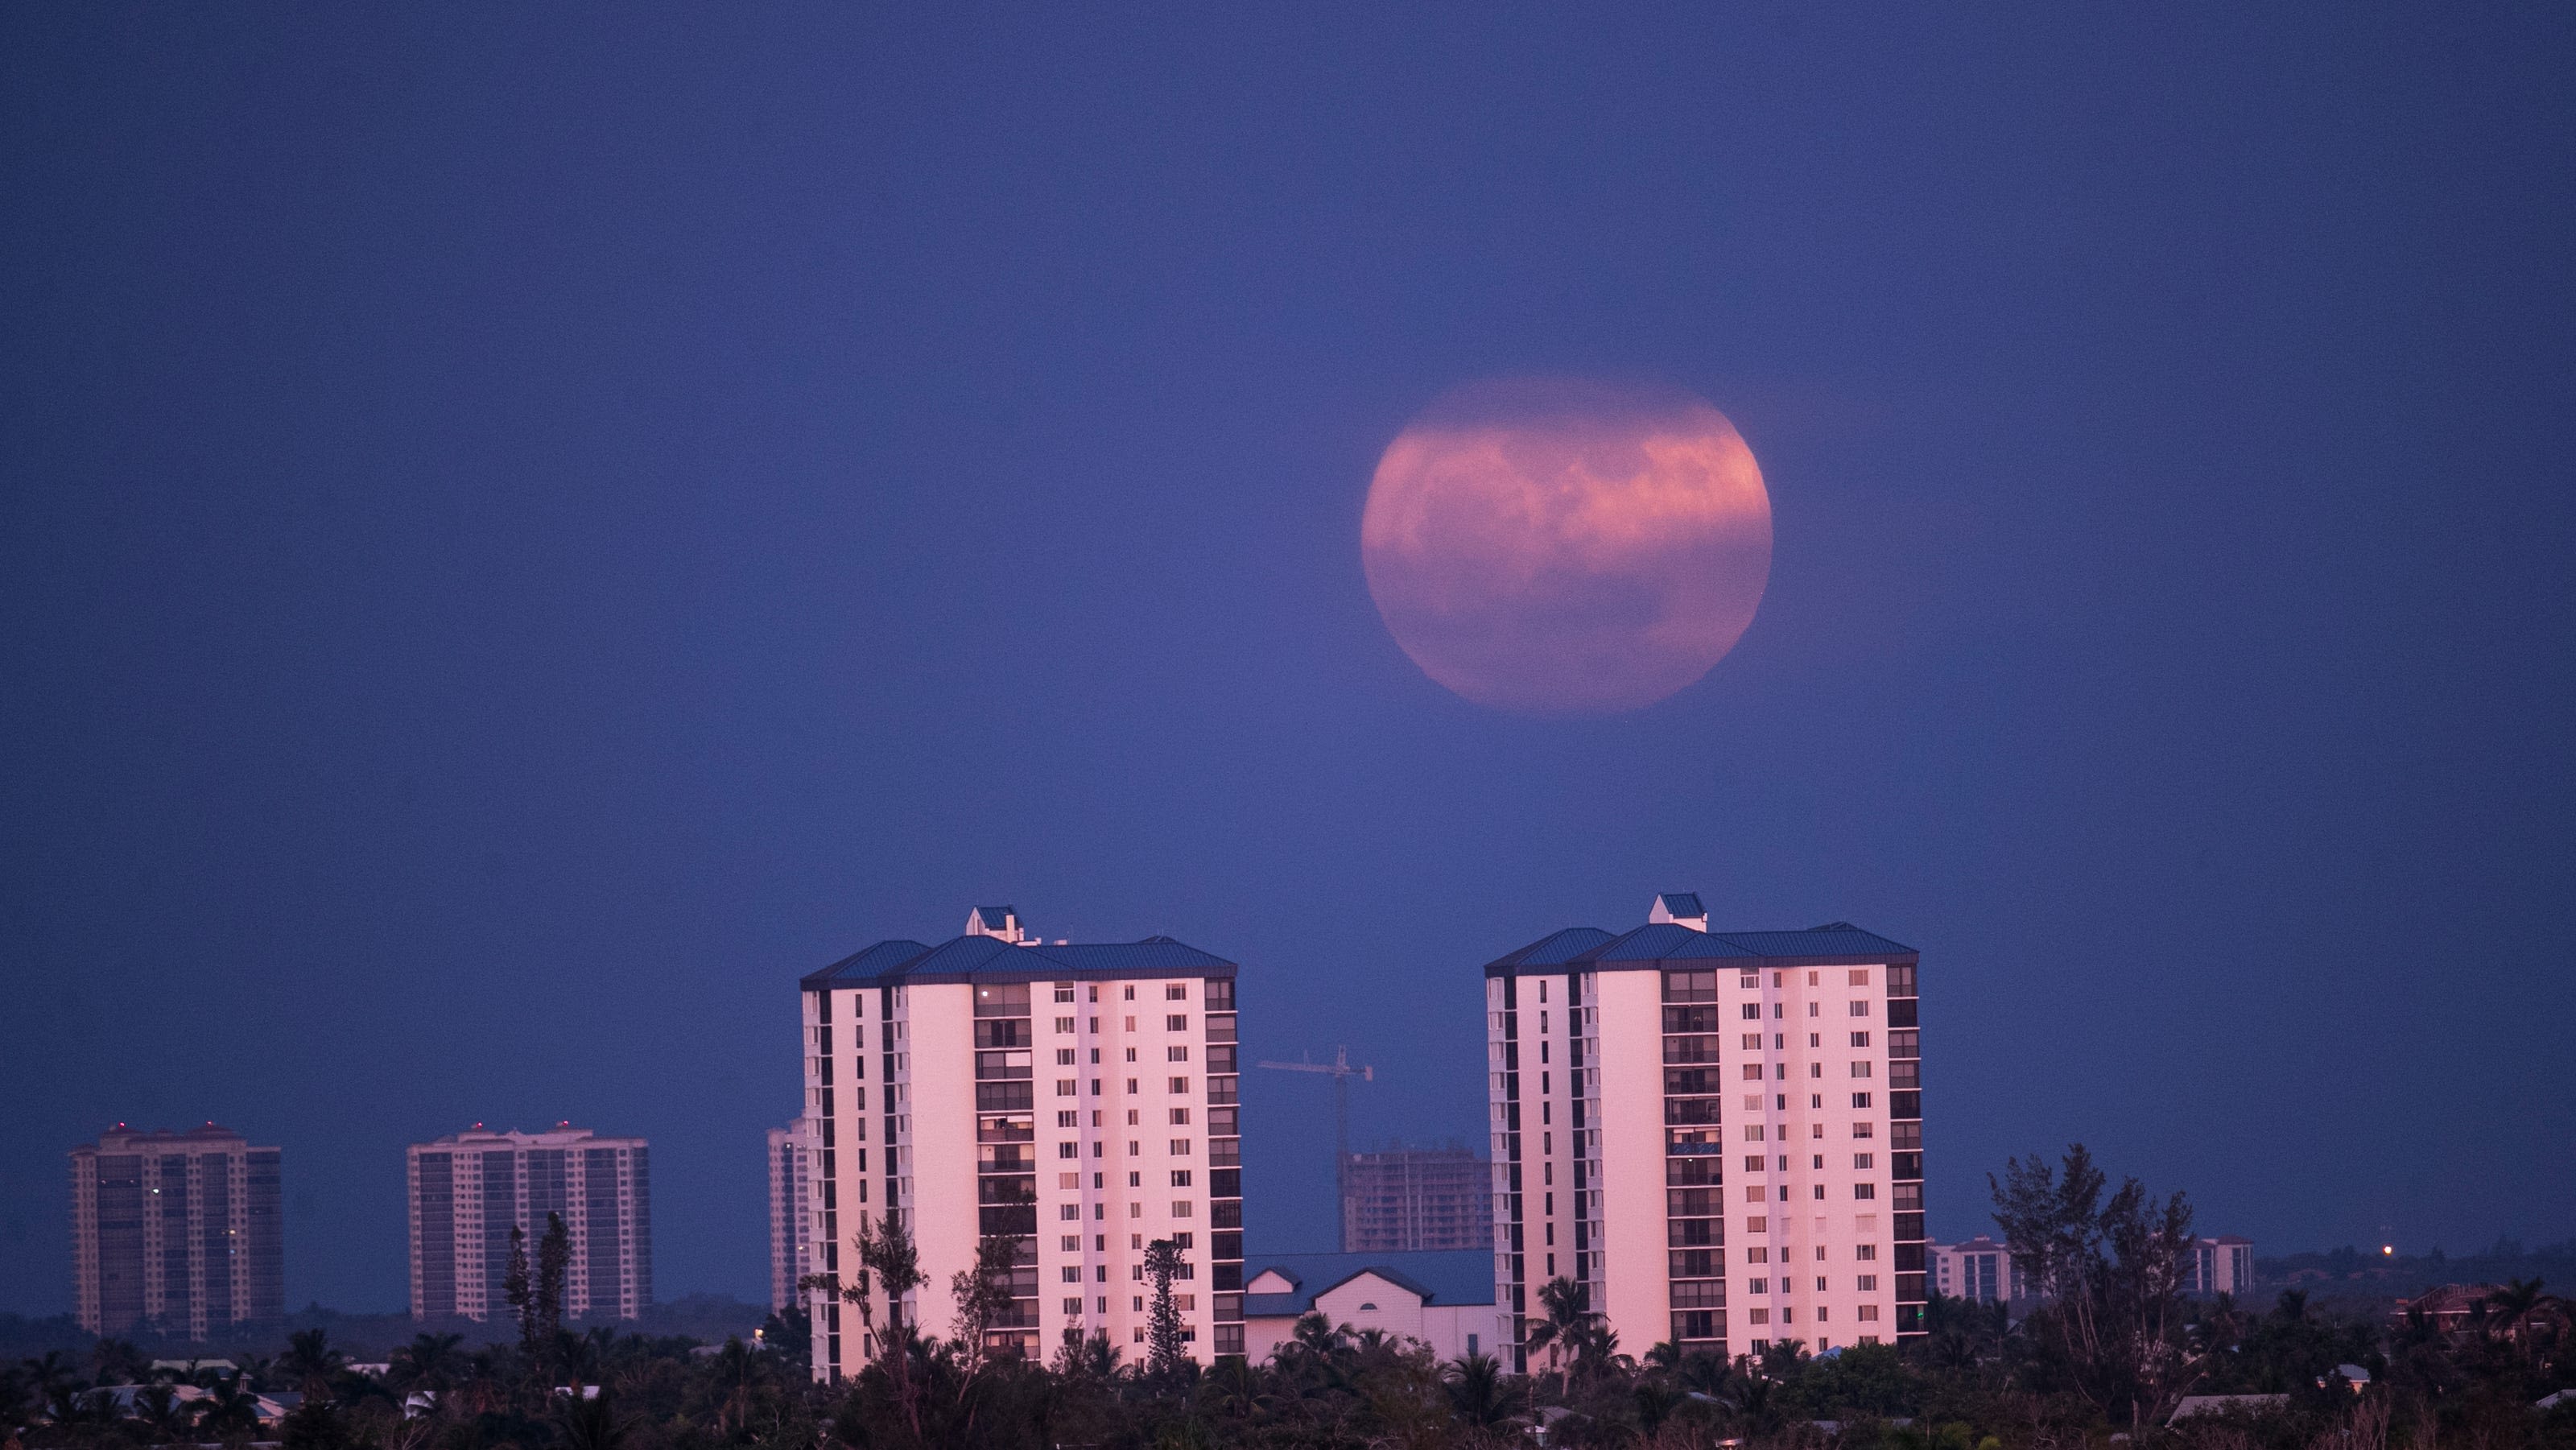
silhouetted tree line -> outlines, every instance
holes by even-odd
[[[2096,1450],[2153,1443],[2176,1450],[2576,1450],[2576,1394],[2551,1411],[2534,1403],[2576,1383],[2569,1305],[2533,1280],[2499,1286],[2456,1325],[2315,1314],[2298,1291],[2260,1309],[2183,1297],[2176,1264],[2192,1218],[2181,1194],[2157,1200],[2132,1179],[2114,1188],[2079,1145],[2057,1162],[2015,1160],[1993,1185],[1997,1219],[2051,1297],[2017,1321],[2001,1306],[1936,1299],[1921,1338],[1812,1355],[1794,1340],[1727,1362],[1657,1344],[1631,1354],[1570,1282],[1545,1285],[1526,1376],[1483,1354],[1441,1362],[1424,1346],[1307,1317],[1264,1363],[1229,1358],[1205,1370],[1181,1355],[1177,1322],[1160,1315],[1146,1362],[1132,1363],[1102,1337],[1068,1339],[1042,1364],[986,1349],[981,1333],[942,1339],[902,1322],[891,1306],[928,1285],[901,1231],[860,1243],[862,1273],[831,1290],[862,1310],[878,1355],[850,1381],[815,1386],[805,1368],[811,1333],[800,1316],[773,1317],[756,1345],[564,1330],[547,1312],[547,1247],[520,1281],[521,1342],[468,1351],[454,1334],[418,1334],[381,1377],[354,1374],[320,1330],[296,1334],[285,1353],[226,1375],[153,1372],[134,1346],[106,1339],[85,1365],[54,1352],[0,1372],[0,1427],[24,1450],[118,1450],[276,1441],[288,1450],[1018,1450],[1065,1445],[1173,1450],[1221,1446],[1457,1450],[1524,1445],[1786,1450]],[[959,1325],[981,1326],[1007,1311],[1008,1252],[997,1251],[949,1284]],[[2185,1395],[2273,1395],[2276,1401],[2173,1422]],[[261,1394],[303,1396],[279,1425],[259,1424]]]

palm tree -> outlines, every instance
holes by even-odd
[[[1275,1399],[1267,1392],[1260,1372],[1239,1354],[1221,1357],[1202,1381],[1199,1393],[1209,1409],[1237,1420],[1248,1420],[1268,1409]]]
[[[157,1442],[167,1443],[187,1439],[197,1413],[197,1405],[180,1399],[171,1385],[164,1383],[149,1386],[135,1394],[134,1415]]]
[[[1479,1353],[1462,1355],[1442,1368],[1442,1379],[1451,1407],[1459,1419],[1471,1427],[1488,1428],[1501,1424],[1519,1410],[1519,1399],[1496,1357]]]
[[[464,1366],[463,1356],[459,1352],[463,1337],[457,1333],[417,1333],[412,1341],[394,1352],[389,1377],[397,1387],[406,1391],[417,1390],[441,1391],[451,1388]]]
[[[247,1371],[236,1371],[233,1375],[219,1379],[210,1386],[207,1398],[200,1402],[198,1428],[200,1433],[220,1438],[236,1433],[251,1434],[259,1428],[258,1405]]]
[[[595,1396],[586,1397],[577,1393],[567,1399],[562,1417],[564,1450],[620,1450],[628,1429],[615,1415],[609,1391],[602,1386]]]
[[[50,1404],[57,1392],[77,1382],[78,1376],[60,1350],[47,1350],[41,1358],[28,1358],[21,1361],[27,1371],[27,1385],[35,1400],[42,1404]]]
[[[326,1330],[316,1328],[290,1333],[288,1349],[277,1359],[275,1371],[309,1399],[320,1400],[331,1396],[334,1379],[345,1371],[346,1360],[342,1352],[330,1345]]]
[[[121,1385],[139,1383],[149,1373],[149,1361],[132,1342],[113,1338],[100,1338],[93,1347],[92,1355],[96,1378],[94,1382],[101,1385]]]
[[[1528,1350],[1547,1350],[1552,1368],[1562,1366],[1568,1353],[1578,1348],[1575,1339],[1578,1330],[1596,1317],[1588,1306],[1588,1292],[1582,1284],[1559,1276],[1542,1287],[1538,1295],[1547,1317],[1528,1330],[1526,1344]],[[1560,1397],[1570,1388],[1570,1371],[1560,1368]]]

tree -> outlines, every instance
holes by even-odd
[[[519,1324],[522,1355],[533,1361],[538,1348],[536,1306],[523,1228],[514,1224],[509,1233],[509,1253],[504,1279],[505,1299],[514,1310]]]
[[[275,1371],[309,1399],[328,1399],[332,1392],[334,1379],[345,1370],[345,1355],[329,1344],[326,1330],[317,1328],[290,1333],[287,1350],[277,1358]]]
[[[2030,1318],[2037,1338],[2062,1361],[2070,1379],[2107,1419],[2127,1418],[2132,1430],[2166,1418],[2197,1375],[2198,1360],[2185,1340],[2181,1290],[2184,1256],[2191,1248],[2192,1210],[2180,1191],[2158,1205],[2139,1181],[2130,1177],[2105,1202],[2106,1177],[2081,1143],[2070,1145],[2058,1169],[2039,1157],[2009,1159],[2003,1181],[1990,1180],[1996,1221],[2012,1248],[2016,1267],[2051,1300]]]
[[[1570,1368],[1564,1368],[1572,1355],[1582,1350],[1581,1331],[1597,1316],[1589,1309],[1587,1288],[1578,1282],[1560,1276],[1543,1285],[1538,1296],[1547,1317],[1527,1330],[1526,1347],[1529,1351],[1547,1350],[1551,1367],[1560,1369],[1560,1397],[1570,1388]]]
[[[422,1332],[392,1354],[389,1377],[396,1387],[405,1390],[442,1391],[451,1388],[464,1367],[464,1358],[459,1351],[463,1338],[458,1334]]]
[[[1023,1239],[996,1236],[980,1238],[973,1267],[953,1273],[950,1286],[955,1306],[955,1336],[963,1368],[970,1378],[981,1371],[988,1360],[990,1334],[1013,1317],[1015,1310],[1012,1281]]]
[[[878,1363],[916,1442],[922,1439],[922,1395],[912,1367],[918,1338],[915,1328],[903,1321],[903,1299],[929,1282],[920,1268],[918,1250],[899,1214],[891,1209],[871,1222],[864,1219],[852,1241],[863,1270],[857,1281],[841,1290],[845,1300],[860,1307],[863,1322],[868,1315],[870,1280],[882,1289],[886,1306],[885,1322],[876,1332]]]
[[[149,1360],[133,1342],[114,1338],[100,1338],[93,1347],[92,1358],[96,1378],[93,1382],[100,1385],[120,1385],[138,1383],[149,1374]]]
[[[592,1396],[577,1394],[567,1397],[562,1414],[562,1433],[564,1450],[621,1450],[627,1435],[627,1427],[616,1415],[609,1390],[603,1386]]]
[[[1519,1399],[1496,1357],[1473,1352],[1454,1359],[1442,1368],[1443,1386],[1454,1414],[1466,1425],[1481,1429],[1499,1425],[1519,1410]]]
[[[568,1228],[558,1212],[548,1211],[546,1231],[540,1243],[537,1259],[534,1309],[538,1342],[550,1346],[562,1326],[571,1246]]]
[[[1143,1267],[1152,1292],[1148,1328],[1148,1373],[1159,1376],[1177,1373],[1183,1356],[1180,1318],[1171,1286],[1181,1267],[1181,1254],[1171,1239],[1163,1238],[1149,1242]]]

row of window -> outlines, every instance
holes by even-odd
[[[1878,1290],[1878,1276],[1871,1274],[1855,1275],[1854,1292],[1869,1293]],[[1773,1280],[1756,1277],[1745,1281],[1748,1292],[1759,1294],[1773,1292]],[[1777,1282],[1777,1292],[1784,1293],[1796,1292],[1795,1280],[1783,1276]],[[1820,1293],[1829,1292],[1829,1282],[1826,1276],[1816,1276],[1813,1280],[1813,1291]]]
[[[1055,1095],[1061,1097],[1077,1096],[1079,1090],[1079,1079],[1057,1079],[1055,1083]],[[1175,1076],[1168,1079],[1167,1091],[1173,1094],[1188,1094],[1191,1090],[1191,1079],[1183,1076]],[[1211,1079],[1210,1088],[1212,1098],[1220,1092],[1231,1093],[1234,1078]],[[1126,1093],[1132,1095],[1140,1093],[1140,1079],[1131,1077],[1124,1079]],[[1090,1079],[1090,1093],[1097,1096],[1102,1092],[1102,1079]]]
[[[1849,1062],[1849,1076],[1855,1079],[1868,1079],[1874,1077],[1874,1066],[1872,1062],[1864,1060]],[[1764,1079],[1764,1063],[1748,1062],[1741,1065],[1741,1075],[1744,1080],[1757,1081]],[[1781,1062],[1772,1064],[1774,1077],[1784,1080],[1788,1077],[1790,1064]],[[1822,1078],[1824,1063],[1809,1063],[1810,1078]],[[1855,1106],[1866,1106],[1856,1100]]]
[[[1764,1172],[1769,1161],[1764,1155],[1747,1155],[1743,1160],[1744,1169],[1748,1172],[1757,1173]],[[1853,1157],[1853,1168],[1860,1171],[1870,1171],[1874,1165],[1874,1153],[1855,1153]],[[1791,1163],[1789,1155],[1779,1155],[1776,1165],[1778,1170],[1784,1172],[1791,1170]],[[1815,1153],[1812,1157],[1812,1170],[1822,1170],[1825,1166],[1825,1155]]]
[[[1071,1222],[1081,1220],[1081,1205],[1077,1203],[1059,1204],[1059,1220]],[[1174,1218],[1189,1218],[1194,1216],[1193,1203],[1183,1200],[1170,1203],[1170,1216]],[[1129,1202],[1127,1215],[1132,1219],[1142,1219],[1144,1205],[1140,1202]],[[1103,1220],[1107,1217],[1106,1204],[1094,1204],[1094,1220]],[[1078,1181],[1079,1175],[1065,1175],[1062,1177],[1077,1180],[1072,1183],[1060,1183],[1060,1186],[1070,1189],[1079,1187]],[[1094,1187],[1102,1186],[1096,1181]]]
[[[1077,1031],[1078,1017],[1069,1015],[1053,1017],[1053,1030],[1058,1033],[1073,1033]],[[1165,1030],[1171,1032],[1184,1032],[1188,1030],[1189,1017],[1182,1014],[1167,1015]],[[1123,1017],[1123,1032],[1136,1033],[1138,1018],[1131,1015]],[[1093,1015],[1089,1020],[1089,1031],[1095,1034],[1101,1032],[1101,1018]]]
[[[1171,1045],[1166,1048],[1166,1060],[1170,1062],[1185,1062],[1191,1059],[1187,1045]],[[1055,1061],[1057,1066],[1074,1066],[1077,1062],[1077,1049],[1063,1048],[1055,1051]],[[1138,1048],[1128,1046],[1124,1051],[1124,1061],[1128,1063],[1138,1063]],[[1089,1048],[1089,1063],[1098,1064],[1101,1060],[1101,1048]]]

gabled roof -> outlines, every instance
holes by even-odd
[[[1607,969],[1644,969],[1667,963],[1703,965],[1724,960],[1745,969],[1769,966],[1881,963],[1919,958],[1918,950],[1846,923],[1837,922],[1804,931],[1703,932],[1675,923],[1652,923],[1618,935],[1590,927],[1566,929],[1486,964],[1486,976],[1513,976],[1578,966],[1595,966]]]
[[[1133,943],[1016,945],[997,937],[965,934],[932,947],[908,940],[886,940],[800,979],[802,989],[989,981],[1073,980],[1147,976],[1231,977],[1237,969],[1234,963],[1161,935]]]
[[[1244,1306],[1247,1317],[1293,1317],[1311,1311],[1316,1299],[1364,1274],[1374,1274],[1435,1306],[1494,1303],[1494,1255],[1489,1249],[1371,1253],[1298,1254],[1248,1257],[1244,1282],[1251,1283],[1263,1273],[1276,1270],[1296,1286],[1290,1293],[1246,1295]]]
[[[1704,919],[1707,913],[1696,893],[1678,892],[1666,892],[1658,895],[1656,903],[1666,915],[1677,921],[1698,918]]]

